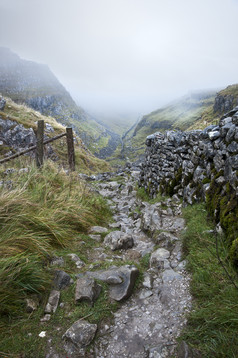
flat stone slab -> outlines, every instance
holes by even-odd
[[[167,282],[177,280],[182,280],[183,276],[171,269],[170,269],[163,271],[162,278],[163,282]]]
[[[126,265],[119,267],[113,267],[107,270],[97,271],[93,272],[89,272],[85,273],[90,277],[93,277],[97,279],[107,283],[109,286],[109,296],[113,299],[117,301],[121,301],[127,298],[132,294],[136,279],[138,277],[139,271],[135,266],[131,265]]]

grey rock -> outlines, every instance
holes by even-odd
[[[228,146],[227,148],[228,152],[233,153],[233,154],[238,153],[238,143],[234,141],[232,141]]]
[[[93,278],[86,276],[82,276],[77,279],[76,283],[75,296],[75,302],[78,303],[82,301],[84,301],[89,302],[92,306],[98,297],[99,297],[102,287],[98,284],[96,282]]]
[[[188,346],[188,344],[184,341],[182,341],[179,345],[177,349],[177,358],[202,358],[202,356],[199,351]]]
[[[220,137],[220,131],[219,130],[215,130],[208,133],[208,135],[210,140],[214,140]]]
[[[165,265],[169,262],[167,260],[170,256],[170,252],[167,250],[163,248],[160,248],[153,252],[150,258],[150,267],[158,268],[159,269],[163,269]]]
[[[105,236],[104,243],[105,245],[110,247],[112,249],[110,250],[127,249],[132,248],[134,245],[134,241],[132,235],[130,234],[125,233],[121,231],[114,231]]]
[[[58,306],[60,297],[60,291],[56,290],[52,290],[49,297],[48,301],[45,308],[45,313],[55,313],[56,310]]]
[[[32,313],[30,312],[36,311],[39,305],[39,301],[37,299],[27,298],[26,301],[26,312],[28,313]]]
[[[142,300],[147,298],[153,295],[153,291],[151,290],[145,289],[141,291],[139,295],[139,298],[142,299]]]
[[[62,337],[65,341],[65,343],[66,343],[64,347],[66,351],[68,354],[72,354],[77,353],[83,355],[85,351],[85,349],[92,341],[93,340],[97,330],[97,325],[95,324],[91,324],[84,320],[78,320],[66,331]]]
[[[63,257],[58,257],[56,256],[52,258],[50,264],[52,266],[62,266],[60,267],[64,266],[65,263]]]
[[[151,274],[147,273],[145,273],[144,276],[142,284],[144,288],[151,289],[153,288],[153,278]]]
[[[89,237],[94,240],[98,242],[102,241],[101,240],[101,235],[94,234],[90,234]]]
[[[0,110],[3,111],[4,111],[5,105],[6,105],[6,101],[1,95],[0,97]]]
[[[77,268],[81,268],[85,266],[85,263],[78,257],[79,256],[73,253],[69,254],[66,256],[70,257],[73,262],[75,262],[75,263],[77,267]]]
[[[139,271],[135,266],[126,265],[119,267],[113,267],[108,270],[104,270],[92,272],[87,272],[87,276],[100,280],[109,284],[109,296],[113,299],[117,301],[121,301],[127,298],[132,294],[136,279],[138,277]]]
[[[42,322],[46,322],[50,321],[51,317],[51,314],[46,314],[39,320]]]
[[[71,277],[65,272],[61,270],[56,270],[53,284],[55,289],[57,290],[61,290],[66,288],[67,287],[71,284]]]
[[[235,155],[231,157],[230,160],[231,165],[233,169],[237,170],[238,168],[238,155]]]
[[[165,270],[162,274],[162,279],[164,283],[171,281],[177,280],[181,280],[182,278],[182,276],[178,273],[171,269],[167,269],[169,270]]]
[[[107,233],[108,231],[108,229],[104,227],[98,226],[92,226],[89,231],[89,233],[95,234],[93,233],[98,234]]]

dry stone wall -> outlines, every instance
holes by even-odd
[[[233,256],[237,256],[237,264],[238,262],[238,226],[237,222],[238,214],[238,191],[237,186],[238,180],[237,176],[238,172],[238,106],[226,114],[221,118],[218,125],[212,125],[202,130],[197,130],[184,132],[180,131],[168,131],[164,134],[158,132],[147,137],[146,144],[147,145],[145,159],[140,172],[139,186],[144,187],[147,192],[151,197],[155,197],[158,192],[172,196],[176,194],[186,203],[190,204],[206,199],[209,212],[214,219],[221,224],[221,226],[228,234],[229,245],[233,245]],[[236,244],[233,242],[236,238]]]

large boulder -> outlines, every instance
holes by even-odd
[[[132,294],[136,279],[139,273],[138,269],[133,265],[126,265],[119,267],[111,267],[111,269],[92,272],[87,272],[88,277],[89,276],[107,283],[109,286],[109,296],[113,299],[117,301],[121,301],[127,298]]]

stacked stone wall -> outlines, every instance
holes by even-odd
[[[198,201],[206,200],[209,213],[221,226],[227,234],[229,242],[237,256],[237,264],[238,262],[238,191],[237,187],[238,181],[238,106],[220,118],[219,125],[212,125],[202,130],[197,130],[184,132],[180,131],[168,131],[164,134],[158,132],[147,137],[146,144],[147,145],[145,159],[140,172],[139,185],[143,187],[151,197],[155,197],[158,192],[172,196],[176,194],[183,199],[184,203],[191,204]]]

